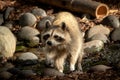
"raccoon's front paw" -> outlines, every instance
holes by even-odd
[[[63,70],[60,69],[59,72],[63,73]]]
[[[73,65],[70,66],[70,71],[74,71],[75,70],[75,66]]]

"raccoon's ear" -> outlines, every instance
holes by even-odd
[[[49,27],[51,27],[51,22],[48,20],[47,19],[45,26],[47,30]]]
[[[62,22],[61,27],[63,31],[64,29],[64,32],[67,28],[65,22]]]

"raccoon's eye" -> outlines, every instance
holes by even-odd
[[[63,42],[64,40],[64,39],[56,35],[53,37],[57,40],[55,41]]]
[[[48,34],[46,35],[45,36],[44,34],[43,39],[46,40],[51,36]]]

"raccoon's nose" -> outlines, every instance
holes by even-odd
[[[49,41],[46,43],[50,46],[52,46],[52,42],[50,41]]]

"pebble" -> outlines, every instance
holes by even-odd
[[[21,53],[18,57],[19,60],[38,60],[38,58],[34,53],[30,52],[24,52],[26,53]]]
[[[35,71],[34,73],[33,70],[22,70],[21,72],[21,76],[22,75],[26,77],[32,76],[36,75]]]
[[[107,70],[113,68],[105,65],[94,65],[96,66],[91,67],[89,71],[94,71],[105,72]]]
[[[5,26],[11,30],[13,29],[13,22],[11,21],[8,22],[8,21],[4,23],[4,27]]]
[[[19,25],[23,27],[26,26],[33,26],[36,22],[37,20],[35,16],[31,13],[25,13],[19,17]]]
[[[42,31],[46,26],[46,22],[48,21],[52,23],[55,17],[53,16],[49,16],[42,18],[38,23],[36,28],[40,31]]]
[[[23,27],[18,33],[18,39],[21,40],[25,40],[29,42],[25,43],[26,44],[31,47],[33,47],[39,45],[40,40],[38,36],[36,36],[40,34],[40,32],[38,30],[32,27],[26,26],[27,27]]]
[[[88,31],[87,38],[89,39],[94,35],[100,33],[105,34],[103,35],[109,36],[110,32],[109,28],[105,27],[104,26],[100,24],[101,25],[97,25],[89,29],[91,30]]]
[[[104,42],[105,43],[107,43],[109,41],[106,35],[102,34],[103,33],[99,33],[94,35],[90,38],[91,42],[93,40],[100,40]]]
[[[10,72],[12,74],[17,75],[23,77],[27,77],[36,75],[37,74],[32,71],[34,70],[21,70],[17,68],[12,68],[7,71]]]
[[[27,45],[31,47],[38,46],[39,46],[40,38],[36,36],[35,37],[31,37],[31,38],[28,44]]]
[[[26,26],[24,27],[22,27],[20,31],[18,33],[18,38],[25,39],[26,40],[30,40],[32,38],[30,37],[35,37],[35,36],[40,34],[38,30],[32,27]]]
[[[51,76],[49,77],[56,76],[64,76],[64,73],[62,73],[55,69],[51,68],[46,68],[43,70],[43,74],[41,75],[46,76]]]
[[[111,33],[111,39],[114,41],[120,41],[120,28],[116,29]]]
[[[14,65],[11,63],[7,63],[9,62],[5,63],[4,64],[4,65],[0,67],[0,72],[6,71],[11,68],[14,68]]]
[[[13,7],[7,7],[4,14],[4,19],[7,20],[10,14],[14,9]]]
[[[6,80],[10,79],[11,76],[12,78],[12,74],[6,71],[2,71],[4,72],[0,72],[0,79],[2,80]]]
[[[17,65],[25,66],[29,66],[38,64],[39,61],[37,60],[19,60],[16,62],[20,64]]]
[[[114,15],[109,15],[107,16],[100,22],[104,25],[110,26],[114,28],[119,28],[120,27],[120,23],[118,18]]]
[[[99,52],[102,48],[103,50],[104,44],[101,40],[100,40],[94,40],[84,43],[84,49],[85,53],[90,53]]]
[[[46,11],[40,8],[35,8],[30,12],[33,14],[37,17],[41,17],[42,18],[47,16]]]

